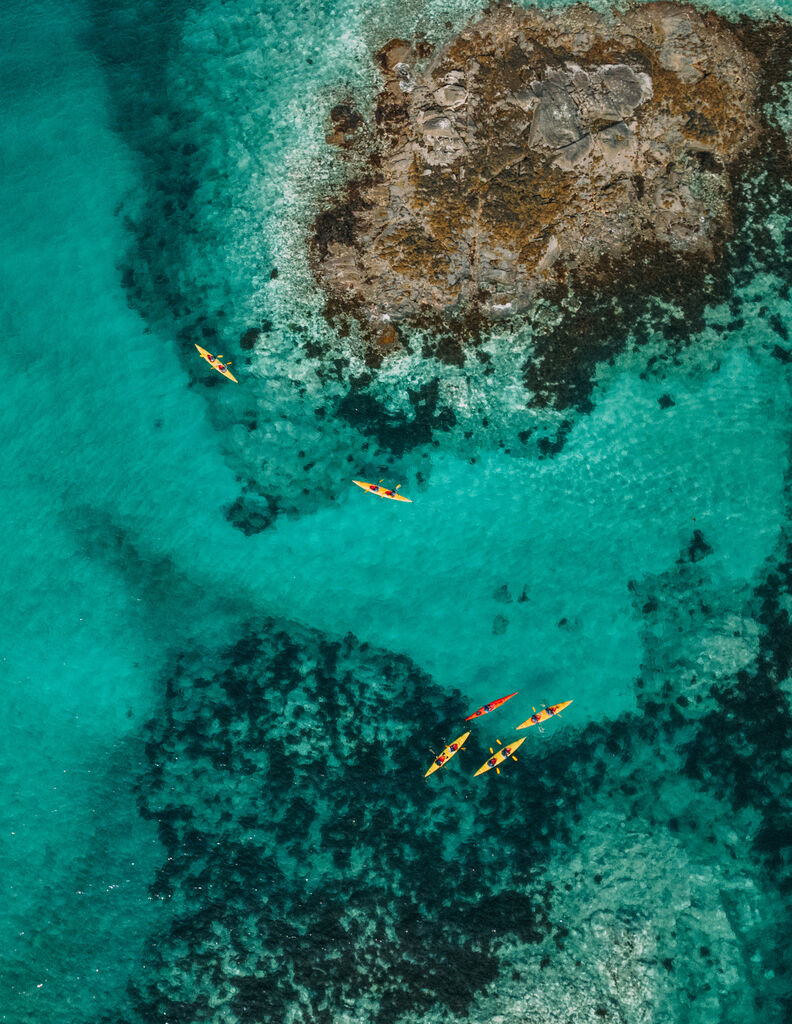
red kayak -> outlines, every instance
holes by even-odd
[[[464,720],[468,721],[484,715],[496,709],[516,695],[518,691],[515,691],[514,693],[489,703],[483,706]]]

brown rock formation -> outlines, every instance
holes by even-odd
[[[556,13],[498,5],[435,54],[401,40],[392,41],[377,56],[385,82],[377,100],[374,130],[363,131],[353,110],[335,108],[331,140],[350,156],[350,180],[344,195],[317,217],[311,242],[315,275],[330,297],[329,310],[354,315],[378,352],[394,348],[394,326],[460,328],[528,312],[542,293],[558,298],[608,286],[637,261],[650,292],[654,265],[670,258],[699,271],[719,255],[732,227],[731,190],[738,165],[760,150],[769,130],[763,109],[767,74],[761,61],[766,34],[683,5],[653,3],[605,17],[582,5]]]

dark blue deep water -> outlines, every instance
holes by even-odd
[[[293,2],[12,0],[2,5],[0,305],[5,353],[0,474],[4,528],[0,826],[0,1020],[9,1024],[393,1024],[613,1022],[628,1024],[782,1024],[792,1011],[792,803],[791,253],[790,195],[780,183],[750,183],[725,302],[705,310],[705,328],[671,354],[660,314],[647,341],[597,368],[585,410],[533,409],[521,376],[531,339],[488,339],[489,363],[451,367],[405,353],[371,382],[354,352],[334,363],[311,358],[312,345],[337,345],[306,263],[304,239],[315,195],[337,174],[324,141],[327,109],[343,94],[370,99],[377,81],[370,53],[394,36],[443,38],[479,11],[471,0]],[[536,706],[573,699],[562,720],[528,731],[517,763],[475,779],[472,773]],[[429,781],[423,773],[478,705],[516,690],[517,698],[475,724],[465,752]],[[377,501],[351,485],[351,478],[401,480],[413,505]],[[195,357],[195,341],[233,360],[240,386],[224,381]],[[728,14],[792,15],[787,1],[718,8]]]

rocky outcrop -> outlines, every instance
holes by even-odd
[[[732,187],[744,164],[766,144],[770,130],[764,110],[769,79],[781,73],[777,60],[767,58],[778,24],[760,29],[671,3],[653,3],[606,16],[580,5],[558,13],[498,5],[434,54],[427,44],[393,40],[376,55],[384,79],[370,130],[347,108],[334,110],[331,141],[350,162],[348,185],[315,220],[311,246],[316,277],[330,297],[329,312],[354,315],[373,345],[392,352],[399,325],[452,329],[465,336],[482,324],[531,312],[542,294],[561,302],[571,294],[616,289],[621,271],[640,269],[647,292],[653,289],[653,268],[670,259],[698,276],[720,255],[732,229]]]

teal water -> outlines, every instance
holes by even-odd
[[[786,263],[756,252],[734,284],[731,306],[708,311],[708,328],[675,359],[649,360],[660,340],[598,368],[591,413],[570,415],[561,449],[550,458],[534,438],[557,436],[562,415],[528,410],[516,386],[520,364],[499,353],[495,376],[401,362],[375,386],[380,421],[339,414],[345,381],[321,375],[299,346],[326,335],[299,253],[311,182],[324,173],[324,112],[339,86],[365,97],[375,85],[369,52],[390,37],[462,23],[476,8],[464,3],[278,5],[95,5],[48,3],[4,5],[0,290],[6,354],[2,465],[5,522],[2,787],[0,1021],[460,1020],[585,1019],[782,1021],[791,996],[782,942],[790,923],[789,820],[789,531],[790,373],[783,331],[792,325]],[[477,790],[467,770],[533,706],[575,698],[564,720],[527,739],[518,763]],[[465,713],[516,688],[520,696],[476,731],[466,760],[424,784],[430,749],[460,733]],[[404,390],[424,388],[434,373],[457,408],[457,426],[421,432]],[[242,385],[208,380],[188,350],[207,337],[235,361]],[[413,505],[373,502],[348,480],[399,478]],[[239,348],[240,334],[265,318],[272,324],[254,354]],[[784,199],[768,225],[784,249]]]

